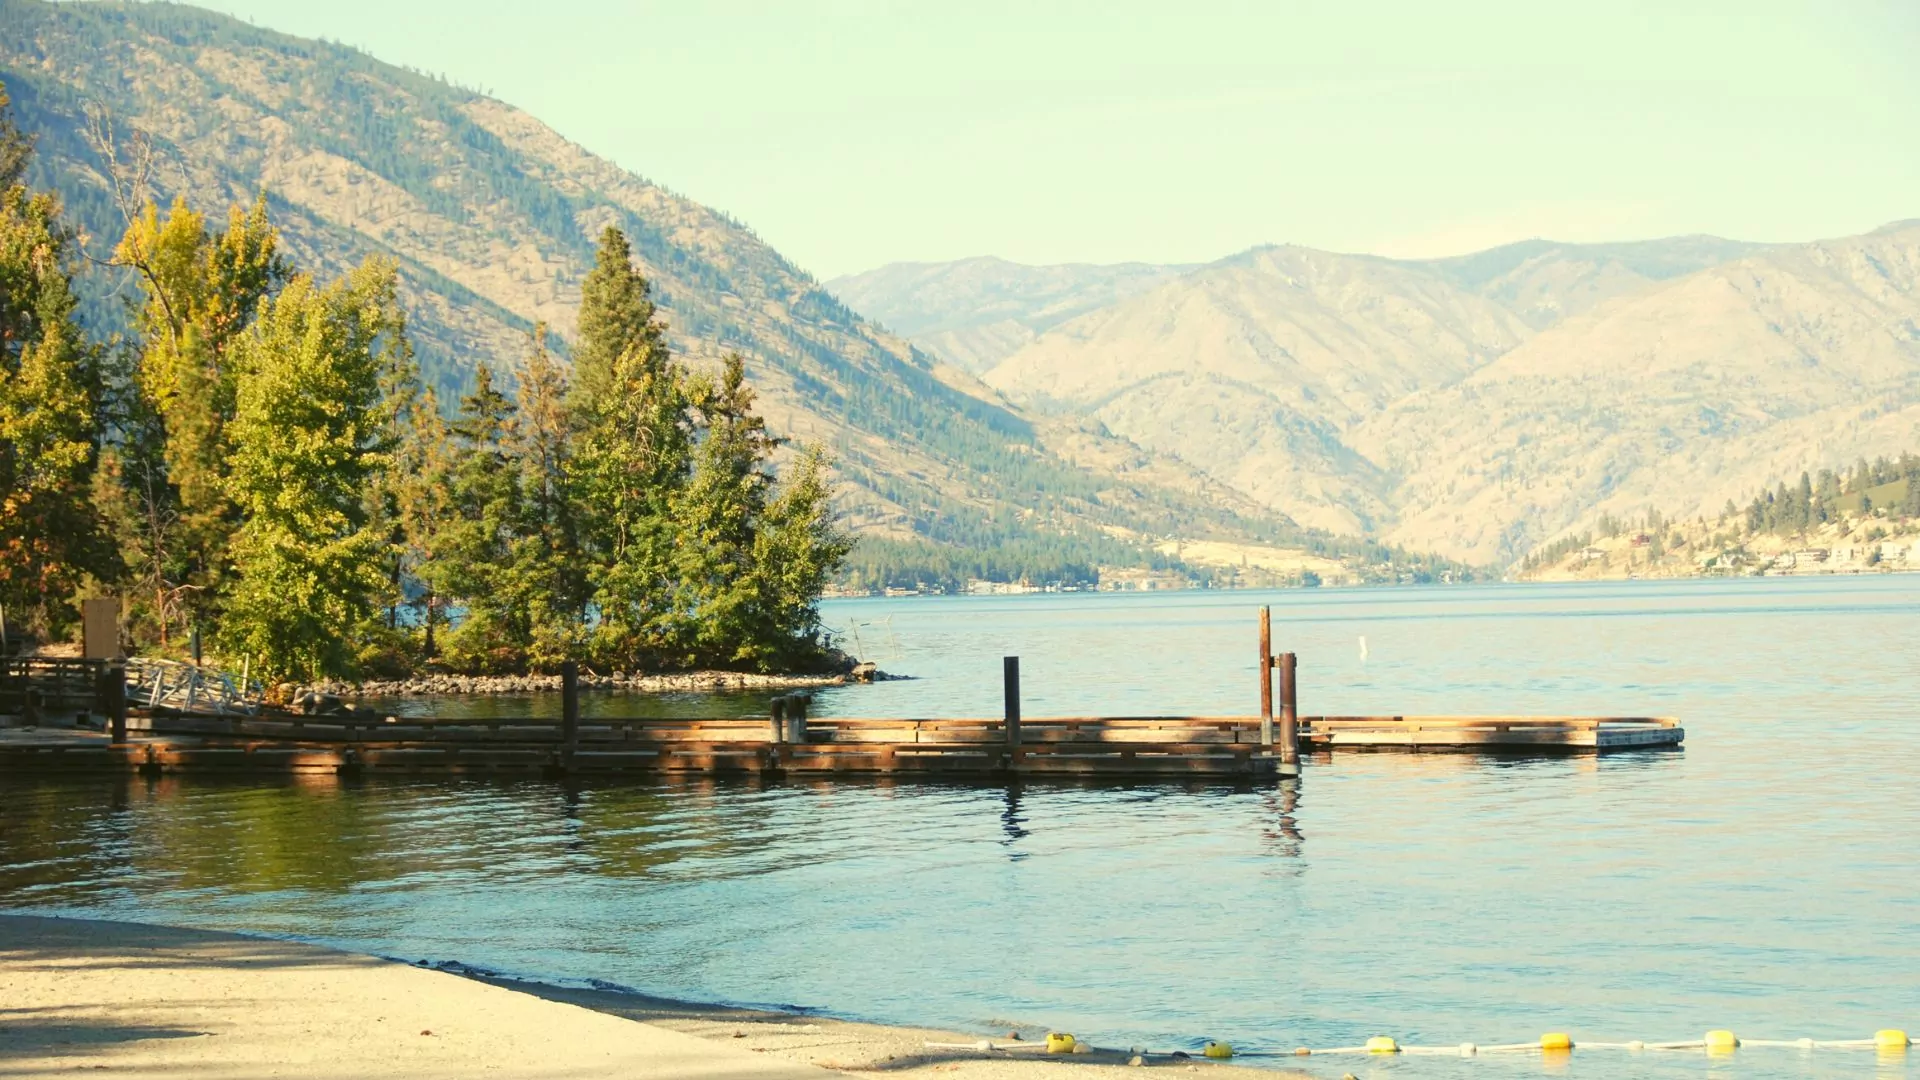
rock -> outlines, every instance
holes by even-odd
[[[1142,1067],[1146,1065],[1146,1061],[1143,1055],[1136,1054],[1129,1058],[1127,1065],[1135,1067]]]
[[[876,663],[869,661],[858,663],[847,675],[853,682],[864,683],[872,683],[880,673]]]

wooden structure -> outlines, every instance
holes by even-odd
[[[1263,780],[1298,774],[1300,750],[1367,749],[1593,752],[1679,744],[1685,732],[1668,718],[1341,716],[1304,717],[1297,707],[1297,657],[1272,651],[1271,615],[1263,608],[1260,623],[1260,710],[1257,716],[1026,718],[1021,707],[1019,658],[1003,659],[1004,713],[996,719],[810,719],[804,693],[775,697],[767,718],[581,718],[576,665],[564,664],[560,718],[501,721],[400,720],[363,715],[307,717],[180,702],[139,667],[129,676],[105,679],[118,689],[97,689],[96,708],[124,718],[109,736],[0,739],[0,771],[86,769],[165,771],[220,771],[583,774],[734,773],[772,776],[915,775],[998,780],[1034,776]],[[148,707],[127,722],[126,693],[130,683]],[[6,692],[12,668],[0,667],[0,697]]]
[[[1428,749],[1536,751],[1547,750],[1607,750],[1677,745],[1684,740],[1684,730],[1676,719],[1664,717],[1570,717],[1498,716],[1480,717],[1396,716],[1388,717],[1317,717],[1310,720],[1301,738],[1310,746],[1323,749]]]
[[[572,740],[553,722],[387,724],[326,719],[160,716],[135,719],[134,741],[120,747],[73,740],[0,741],[0,770],[126,769],[160,771],[392,771],[410,773],[735,773],[788,776],[911,774],[971,778],[1039,776],[1268,778],[1293,772],[1260,744],[1258,726],[1246,718],[1052,718],[1022,723],[1020,744],[1008,744],[1003,720],[813,719],[797,742],[773,739],[767,719],[627,719],[579,723]]]
[[[0,657],[0,713],[26,726],[85,717],[124,717],[124,692],[116,697],[112,686],[122,669],[108,661],[71,658],[26,657]],[[122,710],[115,712],[117,702]]]

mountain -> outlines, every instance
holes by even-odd
[[[1771,246],[1697,235],[1609,245],[1529,241],[1448,259],[1394,260],[1285,246],[1256,248],[1122,296],[1048,328],[982,375],[1012,401],[1066,418],[1095,420],[1114,433],[1187,462],[1222,484],[1303,523],[1483,563],[1505,563],[1606,513],[1621,517],[1650,508],[1704,513],[1805,461],[1835,466],[1915,445],[1920,391],[1920,225],[1907,221],[1855,238]],[[888,316],[901,325],[918,326],[909,311]],[[943,305],[928,316],[955,318]]]
[[[1550,327],[1462,380],[1406,397],[1352,432],[1354,449],[1402,479],[1393,497],[1402,513],[1386,537],[1485,559],[1516,557],[1541,541],[1606,512],[1624,517],[1652,506],[1683,517],[1711,513],[1805,463],[1834,467],[1920,445],[1920,220],[1891,225],[1863,236],[1770,248],[1612,301]]]
[[[1451,383],[1521,342],[1530,330],[1513,311],[1415,267],[1380,258],[1334,254],[1287,246],[1254,249],[1067,322],[1035,340],[987,373],[986,381],[1017,398],[1046,408],[1096,418],[1111,431],[1150,447],[1179,455],[1210,474],[1306,524],[1347,532],[1376,529],[1391,518],[1391,477],[1345,443],[1347,430],[1409,394]]]
[[[861,534],[923,545],[1096,545],[1107,555],[1132,538],[1211,534],[1257,541],[1300,536],[1291,522],[1175,460],[1148,452],[1087,423],[1022,411],[970,376],[861,318],[738,221],[598,157],[507,103],[378,61],[346,46],[289,37],[200,9],[164,3],[0,1],[0,69],[23,127],[40,138],[30,183],[60,190],[93,255],[105,256],[123,228],[105,162],[85,135],[89,104],[105,107],[123,152],[143,130],[153,145],[152,193],[163,203],[178,195],[214,216],[264,190],[287,249],[299,265],[332,275],[376,252],[396,258],[422,373],[448,397],[468,385],[476,364],[507,370],[538,322],[565,348],[593,241],[609,223],[625,230],[666,314],[673,347],[699,364],[741,351],[774,431],[829,446],[838,457],[838,501]],[[99,272],[85,284],[96,330],[110,330],[123,315],[124,276]]]
[[[939,358],[978,375],[1048,329],[1078,315],[1148,289],[1193,268],[1189,266],[1131,263],[1112,265],[1078,264],[1027,266],[988,256],[943,263],[894,263],[864,273],[832,279],[824,287],[855,310],[883,324]]]
[[[1622,243],[1572,244],[1536,239],[1511,244],[1472,254],[1426,261],[1420,265],[1458,286],[1502,303],[1537,330],[1588,310],[1609,299],[1737,259],[1761,249],[1764,245],[1701,235]]]

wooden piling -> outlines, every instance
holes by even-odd
[[[787,695],[776,695],[770,701],[770,720],[772,741],[777,744],[788,742],[789,731],[787,726],[786,711]]]
[[[1281,697],[1278,739],[1280,760],[1284,765],[1298,762],[1297,656],[1289,651],[1278,656],[1280,675]]]
[[[1258,667],[1260,678],[1260,736],[1262,746],[1271,747],[1274,741],[1273,712],[1271,616],[1270,607],[1264,606],[1260,609]]]
[[[127,742],[128,699],[126,683],[126,671],[123,664],[115,662],[106,665],[103,672],[103,705],[107,713],[111,744],[122,745]]]
[[[1021,714],[1019,656],[1008,656],[1003,658],[1003,670],[1005,713],[1005,734],[1007,745],[1017,748],[1021,741]]]
[[[569,756],[578,748],[580,715],[579,708],[578,664],[570,660],[562,663],[562,744]]]
[[[808,742],[807,719],[807,711],[810,699],[804,692],[794,692],[787,695],[785,713],[787,726],[786,741],[798,744]]]

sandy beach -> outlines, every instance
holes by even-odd
[[[961,1080],[1018,1080],[1034,1076],[1137,1075],[1124,1050],[1052,1056],[927,1049],[926,1042],[973,1042],[982,1034],[891,1027],[690,1004],[632,994],[560,988],[464,976],[316,946],[205,931],[83,920],[0,915],[0,1078],[63,1075],[79,1070],[202,1077],[423,1078],[488,1076],[505,1078],[682,1077],[721,1080],[794,1080],[826,1074],[871,1072]],[[1146,1067],[1206,1073],[1219,1078],[1305,1075],[1153,1056]]]

